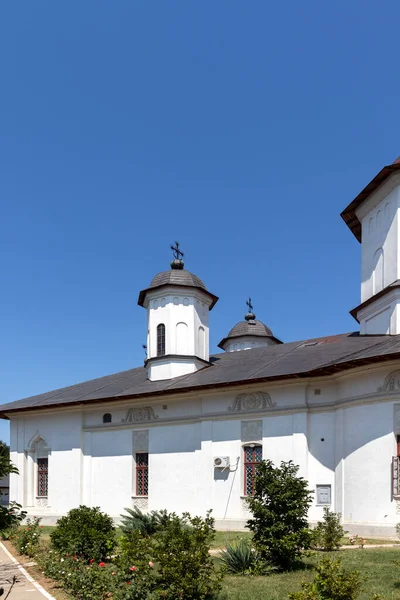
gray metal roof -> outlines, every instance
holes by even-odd
[[[400,336],[361,336],[356,333],[281,344],[248,350],[218,354],[210,357],[211,365],[192,374],[168,380],[151,382],[147,378],[147,371],[144,366],[82,383],[13,402],[0,406],[1,415],[23,410],[39,409],[67,405],[79,405],[99,401],[111,402],[127,398],[145,398],[149,396],[160,395],[164,396],[181,392],[251,383],[326,375],[357,366],[393,359],[400,359]]]
[[[214,306],[218,299],[216,296],[207,291],[207,289],[203,281],[198,277],[189,271],[182,269],[175,269],[174,268],[158,273],[152,280],[149,287],[139,293],[138,304],[144,307],[145,296],[149,291],[166,286],[171,286],[190,287],[202,290],[209,296],[211,297],[212,301],[210,309]]]
[[[246,336],[251,335],[261,337],[269,337],[273,336],[272,330],[259,320],[251,320],[247,321],[242,321],[236,324],[230,331],[227,337],[229,338],[233,337]]]
[[[176,269],[172,269],[161,272],[154,276],[150,284],[149,289],[165,285],[178,285],[188,287],[193,287],[206,289],[204,282],[200,278],[188,271],[183,269],[180,270]]]

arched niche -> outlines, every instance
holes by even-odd
[[[27,507],[35,507],[39,508],[48,506],[49,460],[51,449],[45,437],[38,432],[36,432],[29,441],[25,451],[26,458],[25,481],[25,503]]]

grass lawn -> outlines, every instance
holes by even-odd
[[[250,538],[252,534],[248,531],[217,531],[214,540],[212,544],[212,548],[224,548],[228,544],[233,544],[241,538]],[[379,539],[367,538],[364,545],[377,544],[387,544],[391,545],[396,544],[400,544],[400,539]],[[343,546],[350,545],[349,537],[343,537],[341,543]]]
[[[400,600],[400,566],[396,566],[393,561],[400,561],[400,548],[392,548],[343,550],[335,553],[315,553],[313,557],[306,559],[308,565],[313,566],[326,556],[332,558],[341,557],[343,566],[349,569],[358,569],[366,578],[365,588],[359,600],[370,600],[374,593],[382,594],[387,600]],[[315,571],[311,569],[291,573],[279,574],[263,577],[227,576],[224,581],[224,588],[228,595],[229,600],[287,600],[288,593],[300,590],[302,581],[311,581],[315,575]]]

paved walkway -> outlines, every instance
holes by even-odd
[[[10,600],[44,600],[45,597],[48,600],[56,600],[38,584],[33,579],[8,551],[2,543],[0,543],[0,587],[4,587],[6,595],[10,587],[10,583],[15,575],[18,581],[14,586],[10,596]]]

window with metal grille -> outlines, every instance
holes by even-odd
[[[157,327],[157,356],[164,356],[165,354],[165,325],[160,323]]]
[[[48,497],[48,458],[37,458],[38,480],[38,496],[43,497]]]
[[[136,453],[136,496],[148,496],[148,453]]]
[[[244,495],[253,495],[254,491],[254,476],[256,472],[258,464],[262,461],[262,445],[252,445],[243,447],[244,455]]]

